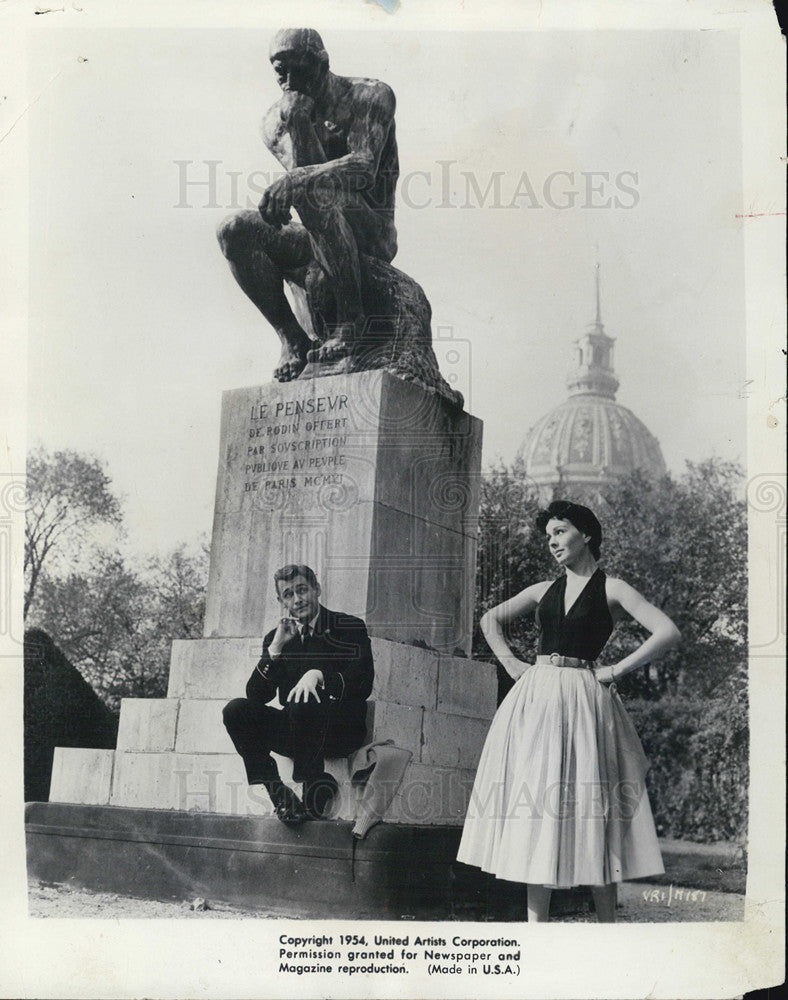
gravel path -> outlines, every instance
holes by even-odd
[[[116,918],[121,917],[140,918],[203,919],[228,918],[232,919],[261,918],[273,918],[275,914],[250,910],[228,904],[216,902],[207,902],[207,908],[199,908],[199,901],[189,902],[167,902],[126,897],[112,893],[98,892],[30,879],[28,886],[29,913],[31,917],[84,918]],[[193,908],[194,902],[198,902],[198,908]]]
[[[273,919],[283,917],[307,917],[307,913],[258,911],[208,900],[206,908],[200,908],[200,901],[179,903],[144,900],[31,880],[29,884],[29,911],[31,917],[96,918],[245,919]],[[685,889],[648,883],[627,883],[622,886],[619,895],[618,920],[622,923],[684,921],[738,921],[743,919],[744,898],[741,894]],[[595,919],[590,913],[563,918],[568,922],[585,922]]]

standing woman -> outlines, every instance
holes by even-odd
[[[679,632],[670,619],[623,580],[606,577],[598,565],[603,530],[589,508],[566,501],[555,501],[537,516],[537,528],[546,533],[549,548],[563,572],[556,580],[536,583],[484,614],[480,626],[492,651],[516,682],[494,717],[479,764],[457,859],[510,881],[527,883],[528,920],[548,920],[551,889],[587,885],[592,889],[598,920],[611,923],[615,917],[616,883],[664,872],[644,779],[649,766],[638,737],[615,689],[615,680],[663,655],[680,640]],[[628,614],[652,634],[639,647],[616,664],[601,666],[596,663],[617,621]],[[503,626],[534,610],[539,631],[538,656],[532,666],[514,656],[504,636]]]

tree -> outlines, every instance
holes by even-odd
[[[39,627],[56,636],[58,645],[109,706],[116,710],[122,697],[163,697],[166,693],[171,639],[196,637],[201,634],[208,555],[204,546],[190,554],[183,545],[165,557],[150,559],[140,566],[133,566],[117,551],[99,551],[85,568],[57,577],[45,573],[41,579],[39,596],[31,616]]]
[[[742,495],[743,473],[736,464],[713,460],[697,464],[688,463],[684,474],[678,481],[667,475],[655,482],[637,472],[605,493],[600,516],[607,528],[602,550],[607,573],[623,577],[674,620],[682,633],[682,644],[649,672],[635,672],[626,679],[626,690],[647,697],[668,692],[710,696],[746,660],[747,540],[746,506]],[[626,622],[618,629],[606,653],[616,659],[644,637],[642,631],[635,623]]]
[[[205,543],[201,543],[191,553],[183,543],[166,556],[150,560],[147,566],[147,578],[149,585],[154,588],[157,596],[157,620],[168,642],[176,638],[192,638],[200,636],[205,612],[205,592],[207,581],[209,550]]]
[[[41,447],[30,455],[28,466],[25,564],[26,580],[25,613],[29,625],[45,629],[110,707],[116,709],[122,697],[156,697],[166,694],[171,639],[190,638],[201,635],[207,575],[207,548],[203,544],[193,553],[180,546],[166,556],[133,561],[111,545],[122,523],[122,510],[103,465],[99,459],[69,451],[50,453]]]
[[[116,708],[120,691],[128,695],[161,694],[161,686],[155,682],[156,670],[151,671],[150,656],[146,655],[146,627],[148,595],[139,575],[127,566],[119,552],[100,552],[86,568],[57,577],[46,574],[42,577],[39,596],[32,617],[35,623],[54,637],[59,647],[110,707]]]
[[[111,489],[111,482],[100,460],[71,451],[59,451],[51,454],[42,447],[29,454],[27,466],[27,503],[25,533],[26,543],[24,561],[25,583],[24,613],[26,618],[38,588],[44,564],[50,564],[58,554],[64,556],[66,549],[74,554],[100,526],[119,527],[122,520],[120,504]]]

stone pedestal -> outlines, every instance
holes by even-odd
[[[228,391],[223,398],[220,455],[204,635],[210,637],[259,635],[280,616],[271,576],[278,567],[294,561],[311,565],[320,579],[326,605],[363,617],[371,635],[407,643],[421,643],[448,653],[469,653],[474,600],[478,496],[481,455],[481,422],[435,395],[384,372],[366,372]]]
[[[272,573],[289,561],[310,564],[321,581],[325,605],[364,617],[371,636],[376,679],[368,706],[368,741],[389,741],[410,753],[410,762],[382,826],[401,831],[379,858],[379,866],[393,865],[419,828],[433,830],[444,888],[453,882],[453,858],[482,746],[497,704],[495,667],[468,659],[474,602],[476,526],[481,445],[481,422],[434,394],[380,371],[330,376],[226,392],[223,399],[220,452],[204,639],[173,642],[167,698],[122,701],[117,750],[57,749],[49,802],[53,816],[77,817],[78,835],[114,843],[132,810],[138,839],[152,838],[162,865],[175,864],[176,846],[189,836],[188,815],[211,814],[264,824],[257,833],[272,838],[274,861],[259,852],[256,864],[281,866],[288,849],[263,786],[247,787],[242,763],[222,724],[222,705],[240,695],[261,652],[263,632],[279,618]],[[353,824],[361,791],[351,783],[347,758],[325,761],[340,787],[332,819]],[[57,851],[43,811],[37,810],[30,870],[52,872],[70,853]],[[324,822],[308,824],[316,866],[324,865],[338,834],[320,834]],[[225,872],[214,881],[222,898],[235,898],[231,877]],[[131,864],[134,846],[106,848],[121,864]],[[386,905],[385,893],[346,914]],[[310,899],[310,865],[302,863],[303,893]],[[287,782],[292,773],[291,761],[279,758],[280,773]],[[83,864],[81,880],[98,888],[102,877],[89,879]],[[85,807],[81,813],[61,813],[68,803]],[[185,817],[174,826],[162,816],[174,813]],[[240,825],[239,843],[256,835]],[[266,879],[274,903],[278,884]]]

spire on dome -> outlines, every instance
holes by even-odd
[[[595,269],[596,310],[595,321],[587,327],[586,333],[575,341],[575,366],[567,375],[567,386],[571,395],[582,393],[599,395],[614,399],[619,383],[614,371],[612,358],[614,340],[605,333],[601,318],[600,263],[598,258]]]

